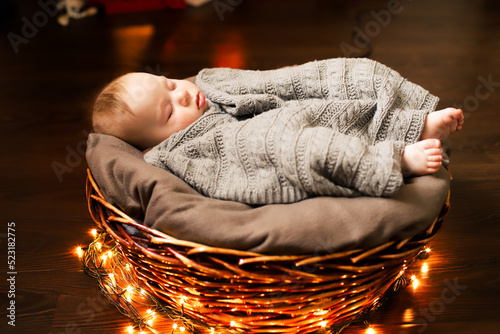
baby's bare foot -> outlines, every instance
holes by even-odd
[[[461,109],[447,108],[442,110],[436,111],[428,114],[425,121],[424,128],[422,134],[420,138],[421,140],[434,138],[439,139],[443,139],[447,137],[456,131],[461,130],[464,122],[464,118],[463,113]]]
[[[427,139],[406,146],[403,152],[402,159],[402,171],[404,176],[416,176],[432,174],[438,171],[442,164],[442,157],[440,148],[441,142],[437,139]]]

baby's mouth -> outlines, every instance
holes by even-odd
[[[196,103],[198,107],[199,110],[202,110],[204,106],[206,101],[205,100],[205,96],[201,92],[197,94],[196,99]]]

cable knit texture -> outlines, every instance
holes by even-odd
[[[311,62],[298,66],[266,71],[255,71],[224,68],[204,69],[197,76],[196,83],[210,101],[210,108],[201,118],[187,128],[175,134],[145,154],[145,160],[152,165],[169,170],[203,194],[214,198],[230,200],[251,204],[291,203],[315,196],[390,196],[396,193],[403,182],[400,163],[404,144],[418,142],[427,114],[435,109],[438,99],[422,88],[408,81],[396,72],[374,60],[338,58]]]

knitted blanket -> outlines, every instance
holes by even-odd
[[[423,88],[408,81],[396,72],[377,62],[366,59],[348,59],[340,58],[307,63],[299,66],[267,71],[253,71],[222,68],[201,70],[196,79],[196,83],[211,102],[211,107],[199,120],[162,142],[145,155],[145,160],[152,165],[166,169],[178,176],[198,191],[210,197],[253,204],[290,203],[314,196],[393,196],[403,183],[400,162],[404,143],[415,143],[420,136],[426,115],[435,109],[438,99]]]

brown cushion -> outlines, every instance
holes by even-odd
[[[320,253],[376,246],[391,239],[404,239],[425,230],[438,215],[447,196],[450,182],[449,174],[443,167],[437,174],[409,179],[394,198],[374,198],[368,197],[350,198],[316,197],[292,204],[253,207],[240,203],[213,199],[202,196],[177,177],[166,171],[147,164],[143,159],[143,153],[118,138],[100,134],[90,134],[88,141],[87,160],[92,173],[108,202],[120,208],[126,213],[146,225],[179,239],[192,241],[212,246],[252,251],[267,254],[283,254]]]

